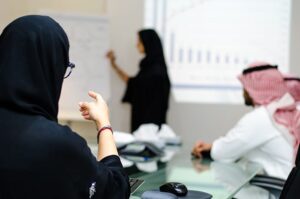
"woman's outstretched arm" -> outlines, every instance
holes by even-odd
[[[119,67],[116,63],[116,59],[115,55],[113,51],[109,51],[107,54],[107,58],[108,58],[112,67],[117,73],[120,78],[126,83],[127,83],[129,78],[128,74]]]

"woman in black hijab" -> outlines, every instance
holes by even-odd
[[[85,140],[66,126],[62,126],[57,123],[58,106],[62,85],[66,70],[69,65],[69,45],[67,36],[62,28],[51,18],[44,16],[25,16],[14,21],[6,27],[0,37],[0,160],[0,199],[22,199],[26,198],[35,199],[60,199],[107,198],[116,199],[129,198],[129,189],[128,178],[123,169],[117,153],[111,130],[107,125],[110,125],[108,115],[108,108],[99,94],[92,92],[88,93],[95,101],[80,103],[80,110],[84,118],[95,121],[99,131],[98,162],[89,149]]]
[[[166,122],[166,116],[168,108],[170,88],[170,81],[168,75],[166,63],[164,57],[162,45],[158,34],[152,29],[138,31],[138,41],[137,48],[141,54],[145,54],[145,56],[140,63],[140,69],[138,73],[135,77],[130,77],[122,70],[117,65],[115,61],[116,59],[113,52],[111,50],[107,55],[113,67],[122,80],[127,83],[127,88],[122,101],[130,103],[132,105],[131,124],[131,132],[135,131],[140,125],[148,123],[153,123],[160,126]]]

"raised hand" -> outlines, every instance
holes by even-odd
[[[93,101],[89,102],[81,102],[79,103],[81,115],[87,120],[91,120],[96,122],[97,127],[100,128],[107,125],[110,125],[109,116],[109,111],[108,107],[106,103],[100,94],[97,93],[92,91],[89,91],[88,94],[92,99],[93,97]]]

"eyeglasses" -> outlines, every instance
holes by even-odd
[[[68,63],[70,64],[68,64],[66,72],[64,78],[68,78],[71,74],[74,67],[75,69],[75,64],[70,62]]]

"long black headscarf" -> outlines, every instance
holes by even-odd
[[[159,66],[159,68],[155,68],[161,71],[160,72],[166,73],[167,69],[163,51],[163,47],[160,39],[158,35],[155,30],[151,29],[146,29],[139,31],[139,33],[138,33],[145,50],[145,55],[144,59],[141,60],[140,65],[140,69],[144,69],[148,67],[149,66],[153,66],[154,63],[156,65],[154,66]]]
[[[20,17],[8,25],[4,30],[0,37],[0,107],[20,113],[35,115],[41,115],[53,121],[57,121],[58,107],[58,102],[60,97],[61,89],[66,69],[69,62],[69,42],[66,34],[59,24],[49,17],[34,15]]]
[[[168,75],[167,68],[164,57],[162,44],[160,39],[158,35],[153,29],[148,29],[139,31],[139,35],[140,39],[143,44],[145,51],[145,57],[141,60],[140,65],[140,70],[136,76],[128,79],[127,88],[124,96],[122,100],[124,102],[128,102],[132,105],[131,124],[131,130],[135,131],[141,124],[152,123],[159,125],[166,123],[166,116],[168,108],[169,97],[170,89],[170,81]]]

